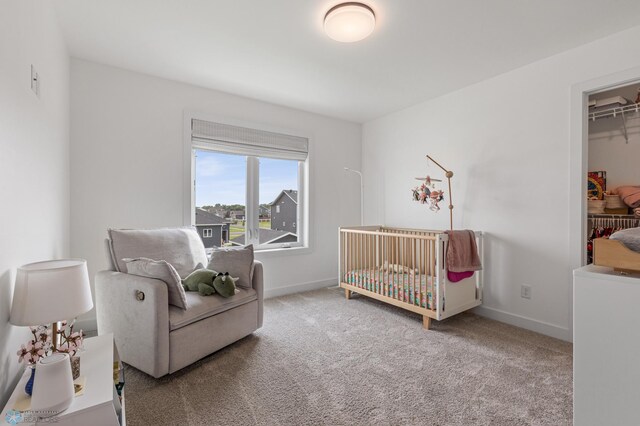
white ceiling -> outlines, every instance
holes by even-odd
[[[640,24],[640,0],[363,0],[377,12],[378,24],[372,36],[358,43],[342,44],[329,39],[322,31],[322,19],[326,11],[339,0],[55,0],[58,16],[72,56],[300,109],[358,122],[363,122],[443,94],[596,39]]]

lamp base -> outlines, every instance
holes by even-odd
[[[37,378],[34,383],[33,394],[31,402],[31,409],[36,416],[44,418],[54,416],[67,409],[72,403],[74,396],[74,388],[72,376],[71,365],[68,354],[62,353],[55,353],[40,360],[37,365]]]
[[[32,412],[40,418],[46,418],[55,416],[61,413],[66,410],[70,406],[73,401],[73,397],[68,399],[60,402],[54,405],[46,407],[39,407],[36,409],[32,408]]]

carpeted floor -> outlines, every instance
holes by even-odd
[[[572,346],[568,343],[470,314],[462,314],[434,325],[431,331],[422,330],[420,316],[357,295],[350,301],[345,300],[342,289],[330,288],[265,301],[265,325],[256,333],[170,376],[155,379],[130,367],[126,371],[127,420],[129,425],[516,425],[570,425],[572,417]]]

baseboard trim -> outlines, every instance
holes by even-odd
[[[572,332],[567,328],[541,321],[531,318],[511,313],[498,309],[485,306],[480,306],[473,309],[473,312],[481,316],[539,333],[565,341],[572,342]]]
[[[336,286],[338,281],[337,277],[328,279],[310,282],[288,286],[271,289],[265,289],[264,296],[265,299],[277,297],[297,293],[324,288],[334,286]]]

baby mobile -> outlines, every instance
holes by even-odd
[[[442,182],[442,180],[432,178],[429,176],[424,177],[416,177],[417,180],[423,181],[422,184],[412,189],[412,196],[413,200],[428,205],[429,209],[436,212],[440,210],[439,202],[443,201],[444,197],[444,191],[436,189],[436,186],[434,182]],[[453,177],[453,172],[446,169],[427,154],[427,159],[431,161],[444,171],[448,181],[449,197],[450,223],[450,227],[453,231],[453,222],[452,215],[453,209],[451,191],[451,177]]]

